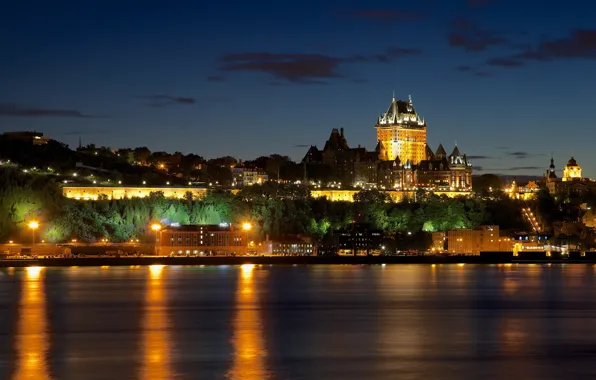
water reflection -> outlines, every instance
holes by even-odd
[[[19,307],[19,314],[16,338],[17,368],[12,380],[41,380],[50,379],[47,355],[50,347],[48,329],[48,319],[46,309],[46,297],[43,276],[43,267],[27,267],[25,273]]]
[[[228,378],[240,380],[264,380],[270,378],[268,371],[266,369],[265,359],[267,355],[267,351],[264,346],[262,318],[259,305],[259,296],[255,286],[254,275],[254,265],[250,264],[245,264],[241,266],[241,274],[238,284],[236,299],[236,313],[232,328],[234,332],[233,339],[234,352],[233,361],[233,366],[228,374]]]
[[[171,352],[169,332],[170,323],[167,311],[167,293],[163,278],[164,265],[153,265],[149,267],[149,275],[147,278],[142,337],[143,341],[143,361],[140,379],[149,380],[157,380],[170,379],[174,377],[171,365]]]

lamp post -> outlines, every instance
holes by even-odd
[[[245,255],[248,255],[248,234],[252,227],[251,223],[245,222],[242,226],[243,229],[246,233],[245,251]]]
[[[159,223],[155,223],[151,225],[151,229],[154,231],[155,231],[155,253],[157,256],[159,251],[158,248],[158,234],[162,227]]]
[[[33,249],[35,242],[35,230],[39,228],[39,223],[36,221],[31,221],[30,223],[29,221],[28,227],[31,229],[32,233],[32,249]]]

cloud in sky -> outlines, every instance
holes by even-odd
[[[517,167],[513,167],[501,169],[498,170],[510,171],[514,171],[529,170],[535,170],[542,169],[541,167],[537,166],[521,166]]]
[[[577,29],[571,31],[568,36],[554,39],[545,40],[534,46],[526,44],[517,46],[517,48],[522,50],[521,53],[517,53],[506,56],[493,58],[486,61],[486,65],[513,68],[524,66],[526,63],[534,61],[550,61],[568,59],[583,59],[596,60],[596,29]]]
[[[159,94],[161,95],[150,95],[138,96],[138,98],[146,100],[149,107],[157,107],[157,108],[170,106],[173,105],[192,105],[196,103],[196,99],[191,97],[178,97]]]
[[[542,156],[544,156],[544,154],[540,153],[533,153],[522,151],[517,151],[513,152],[509,152],[508,154],[518,159],[523,159],[531,157]]]
[[[492,58],[494,59],[490,59],[485,63],[488,65],[492,66],[507,67],[511,68],[523,66],[525,64],[524,63],[518,60],[516,60],[508,58]]]
[[[71,130],[63,132],[59,132],[55,133],[56,135],[71,136],[92,135],[97,135],[108,134],[111,132],[107,129],[103,129],[93,130],[88,129],[86,130]]]
[[[571,58],[590,59],[596,59],[596,29],[578,29],[570,32],[567,37],[551,40],[543,41],[534,48],[530,48],[516,56],[520,59],[546,61],[557,59],[567,59]]]
[[[49,117],[72,118],[90,118],[94,116],[85,114],[79,110],[71,109],[61,109],[37,107],[31,107],[10,103],[0,104],[0,116],[11,117]]]
[[[402,57],[420,54],[420,50],[404,48],[391,48],[379,54],[367,55],[359,54],[343,57],[337,57],[320,54],[310,54],[296,53],[282,54],[263,52],[231,53],[221,56],[219,60],[220,70],[231,72],[237,71],[260,72],[269,74],[276,79],[294,83],[309,84],[323,84],[325,79],[346,78],[340,71],[340,67],[345,64],[364,63],[387,63]]]
[[[474,52],[483,51],[492,46],[496,46],[505,45],[508,41],[507,39],[495,32],[483,28],[473,21],[465,19],[459,19],[452,22],[450,31],[448,34],[448,39],[450,46],[463,49],[467,52]]]
[[[480,160],[491,159],[494,157],[482,155],[471,155],[466,157],[469,159],[474,160]]]

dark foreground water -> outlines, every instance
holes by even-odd
[[[60,380],[77,379],[240,379],[244,380],[289,379],[574,379],[596,378],[596,266],[587,265],[443,265],[256,267],[248,265],[224,267],[47,268],[7,269],[0,272],[0,379]]]

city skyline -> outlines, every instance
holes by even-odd
[[[558,173],[573,155],[588,177],[596,177],[595,155],[586,136],[591,132],[590,108],[596,98],[591,90],[595,71],[590,65],[596,56],[596,30],[591,29],[590,14],[595,5],[572,0],[562,9],[521,4],[508,0],[460,0],[449,3],[429,0],[410,5],[387,2],[330,1],[323,6],[303,2],[298,10],[284,5],[231,3],[170,5],[164,10],[163,3],[145,2],[142,7],[108,1],[91,7],[68,1],[55,8],[37,1],[38,6],[13,3],[0,18],[0,31],[4,37],[0,50],[7,59],[0,62],[0,80],[5,90],[0,95],[0,131],[36,130],[76,148],[79,139],[116,148],[146,146],[154,151],[195,153],[208,158],[231,155],[245,160],[278,152],[300,161],[310,145],[322,144],[333,128],[343,127],[351,148],[359,144],[372,151],[376,144],[375,122],[391,103],[392,94],[405,101],[410,94],[417,111],[427,121],[429,146],[452,146],[456,142],[467,152],[477,174],[543,175],[553,154]]]

